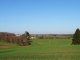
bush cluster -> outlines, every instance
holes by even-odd
[[[29,37],[27,36],[17,36],[13,33],[11,33],[1,32],[0,35],[0,41],[10,43],[12,43],[22,46],[30,45],[29,41]],[[28,38],[27,39],[27,37],[28,37]]]

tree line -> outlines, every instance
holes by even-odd
[[[0,41],[5,42],[12,43],[22,46],[27,46],[31,44],[30,37],[30,36],[29,32],[24,31],[26,32],[25,33],[19,36],[17,36],[13,33],[4,32],[0,32]],[[79,28],[77,29],[76,30],[73,36],[72,41],[72,45],[75,45],[80,44],[80,29]],[[37,38],[44,39],[42,38],[46,39],[47,38],[52,39],[53,37],[53,35],[49,35],[48,37],[44,36],[43,35],[39,37],[40,36],[36,35]],[[72,37],[72,36],[71,35],[71,37]]]

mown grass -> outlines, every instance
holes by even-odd
[[[32,42],[30,43],[33,43],[29,46],[17,46],[13,44],[9,44],[5,43],[6,44],[1,43],[3,44],[0,43],[0,46],[4,45],[11,46],[8,48],[0,48],[0,60],[80,60],[80,45],[71,45],[71,39],[34,39],[36,40],[31,40]]]

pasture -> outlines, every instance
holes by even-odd
[[[71,45],[71,41],[73,40],[69,39],[34,39],[32,40],[31,41],[31,45],[29,46],[18,46],[14,44],[2,42],[0,42],[0,60],[80,60],[80,45]]]

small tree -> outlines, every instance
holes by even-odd
[[[78,29],[76,29],[74,36],[73,34],[72,44],[77,45],[75,44],[80,44],[80,30]]]
[[[28,41],[30,37],[30,36],[29,32],[26,32],[25,30],[25,36],[27,36]]]

